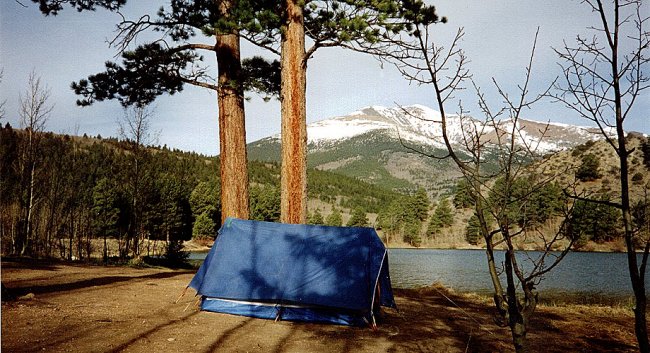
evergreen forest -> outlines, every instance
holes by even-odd
[[[110,257],[127,258],[165,254],[166,250],[178,249],[181,242],[188,239],[207,240],[214,239],[221,220],[219,169],[219,158],[160,147],[144,147],[132,141],[98,137],[59,135],[50,132],[29,134],[29,130],[15,129],[7,124],[0,128],[0,232],[3,254],[85,260],[98,253],[106,260]],[[356,211],[365,222],[355,225],[369,225],[365,213],[379,213],[382,208],[401,195],[352,178],[311,168],[308,172],[310,200],[323,205],[332,205],[332,211],[322,216],[318,207],[310,217],[310,223],[343,225],[341,212]],[[249,169],[251,220],[279,221],[280,213],[279,164],[250,161]]]

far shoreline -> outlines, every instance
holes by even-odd
[[[612,242],[599,244],[597,243],[591,242],[586,245],[578,249],[571,249],[570,252],[585,253],[626,253],[625,247],[621,249],[619,242]],[[475,250],[477,251],[486,250],[486,247],[474,246],[470,244],[459,246],[457,244],[445,246],[426,246],[416,247],[405,244],[386,245],[387,250],[399,249],[410,250]],[[193,240],[183,242],[183,251],[190,253],[202,253],[210,251],[214,242],[212,241],[198,243]],[[516,249],[517,252],[522,251],[528,252],[535,251],[545,251],[534,246],[529,246],[521,249]],[[497,248],[496,251],[505,251],[505,248]],[[642,253],[642,248],[636,252],[638,253]],[[552,250],[552,252],[558,252],[562,250]]]

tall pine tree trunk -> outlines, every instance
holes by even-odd
[[[298,0],[285,0],[285,22],[283,26],[281,46],[281,111],[282,121],[281,136],[282,142],[281,197],[281,221],[285,223],[306,223],[306,149],[307,143],[306,120],[306,75],[305,40],[303,8]]]
[[[222,223],[229,216],[248,220],[249,214],[249,198],[244,103],[240,49],[240,42],[238,32],[234,30],[227,33],[216,33],[217,40],[215,48],[218,67],[218,101],[219,119],[220,156],[221,196],[221,216]],[[224,0],[219,2],[219,10],[222,16],[227,18],[233,5],[233,0]]]

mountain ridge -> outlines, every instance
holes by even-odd
[[[353,137],[372,131],[392,131],[393,136],[406,141],[428,145],[438,148],[445,148],[442,138],[441,116],[438,111],[423,105],[416,104],[408,106],[389,108],[377,105],[365,107],[345,115],[337,116],[321,120],[308,124],[308,143],[315,146]],[[601,138],[601,132],[595,127],[580,126],[556,122],[543,122],[527,119],[519,119],[519,127],[522,134],[519,139],[538,146],[540,154],[562,150],[592,140]],[[488,136],[495,132],[495,128],[469,116],[447,115],[447,134],[453,145],[457,147],[462,145],[464,132],[473,129],[483,130]],[[504,119],[498,122],[497,128],[503,131],[512,131],[512,122],[508,119]],[[267,138],[274,139],[279,139],[281,135],[277,134]],[[545,140],[540,143],[540,137],[545,130]]]
[[[422,186],[433,198],[450,194],[460,174],[456,167],[448,161],[430,158],[425,155],[444,156],[447,150],[442,138],[442,131],[439,112],[423,105],[390,108],[379,106],[368,106],[345,115],[325,119],[308,124],[308,165],[313,168],[331,171],[360,179],[401,192],[411,192]],[[595,128],[553,122],[545,123],[537,121],[520,119],[517,140],[522,141],[539,156],[568,149],[584,143],[602,138],[601,132]],[[502,120],[494,127],[473,118],[450,115],[447,119],[447,134],[453,146],[461,155],[467,153],[463,141],[468,131],[483,131],[487,144],[496,145],[497,137],[505,137],[504,132],[513,130],[512,121]],[[280,158],[280,134],[253,142],[248,145],[250,159],[278,162]]]

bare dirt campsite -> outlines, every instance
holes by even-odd
[[[176,301],[195,271],[155,268],[108,267],[50,262],[11,261],[4,259],[2,263],[2,285],[8,289],[2,297],[2,352],[306,352],[509,352],[513,350],[508,329],[495,325],[491,301],[474,295],[455,293],[436,286],[414,290],[395,290],[399,312],[389,310],[376,332],[366,328],[273,321],[198,311],[193,291],[189,290],[180,300]],[[636,352],[632,311],[626,308],[564,305],[540,307],[531,324],[530,337],[532,352]]]

